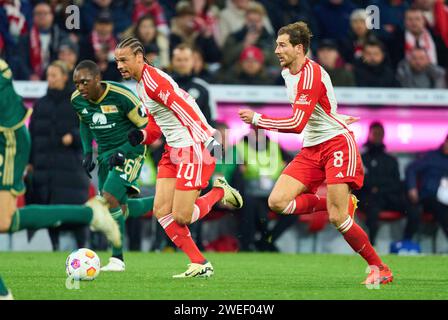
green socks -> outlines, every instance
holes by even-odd
[[[114,247],[113,245],[112,252],[112,257],[118,258],[119,259],[123,261],[123,246],[124,242],[125,226],[125,218],[122,211],[121,207],[117,207],[109,210],[113,218],[117,223],[119,227],[121,235],[121,239],[122,245],[119,247]]]
[[[1,277],[0,278],[0,296],[4,296],[8,295],[8,291]]]
[[[93,213],[90,207],[79,205],[29,205],[17,210],[12,217],[12,221],[9,232],[13,233],[23,229],[38,229],[58,226],[62,224],[72,224],[89,225],[93,217]]]
[[[128,199],[127,203],[129,216],[127,217],[138,217],[142,216],[153,209],[154,200],[154,196],[149,196],[151,197],[140,198],[136,198]]]

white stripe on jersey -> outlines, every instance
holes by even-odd
[[[292,119],[287,119],[288,122],[283,124],[279,124],[276,120],[262,119],[259,120],[259,124],[260,124],[267,127],[273,126],[280,129],[292,129],[298,127],[302,121],[305,114],[302,110],[296,109],[296,111]]]
[[[183,110],[181,106],[180,106],[175,102],[174,101],[171,107],[182,120],[185,123],[190,125],[192,130],[198,138],[202,141],[203,141],[207,140],[207,136],[197,123]]]

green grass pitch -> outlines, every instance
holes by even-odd
[[[394,282],[379,289],[368,289],[359,283],[366,277],[364,260],[355,255],[293,254],[229,254],[207,253],[207,258],[214,264],[215,276],[209,279],[172,279],[171,275],[185,271],[188,260],[182,253],[125,253],[127,270],[123,273],[102,273],[92,282],[80,282],[80,290],[68,290],[65,286],[65,259],[69,253],[18,253],[2,252],[0,256],[0,274],[6,282],[7,286],[12,289],[15,299],[115,299],[202,300],[279,299],[283,300],[320,299],[375,299],[448,299],[448,256],[385,256],[384,261],[392,268],[395,278]],[[108,253],[98,252],[103,263],[107,262]]]

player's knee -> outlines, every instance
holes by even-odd
[[[347,217],[347,213],[343,212],[342,213],[337,206],[328,205],[329,222],[335,226],[339,226],[340,225],[344,222]]]
[[[189,215],[174,213],[173,216],[174,221],[181,225],[189,225],[191,222],[191,217],[187,216]]]
[[[111,194],[106,192],[104,192],[103,196],[106,200],[111,208],[115,208],[119,206],[120,206],[120,204],[118,200]]]
[[[285,208],[287,205],[287,201],[283,200],[281,197],[274,195],[270,195],[268,199],[268,205],[271,210],[278,213],[282,213]]]
[[[9,231],[11,225],[12,219],[10,215],[5,212],[0,212],[0,233],[5,233]],[[0,210],[2,210],[1,208]]]

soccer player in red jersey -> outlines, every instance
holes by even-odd
[[[354,220],[354,212],[356,208],[356,198],[350,194],[351,189],[358,189],[362,187],[364,176],[362,161],[352,131],[347,127],[346,118],[337,113],[337,104],[332,84],[329,75],[320,65],[306,57],[310,43],[311,34],[306,23],[297,22],[281,28],[278,32],[275,52],[283,69],[282,74],[285,81],[289,101],[292,105],[293,113],[290,117],[276,118],[245,109],[239,111],[240,118],[245,122],[263,129],[294,133],[304,132],[303,149],[285,169],[275,185],[268,200],[269,207],[274,211],[283,214],[304,214],[319,211],[328,211],[330,221],[343,236],[349,245],[364,258],[370,267],[370,272],[364,284],[387,283],[393,281],[393,275],[387,265],[382,262],[369,241],[366,233]],[[317,187],[327,180],[328,191],[326,200],[316,195]]]
[[[195,244],[191,236],[188,225],[207,216],[214,204],[220,201],[238,208],[242,207],[243,201],[239,192],[231,187],[224,178],[217,178],[214,182],[213,189],[203,196],[199,197],[201,190],[207,186],[215,167],[216,160],[212,152],[219,149],[219,144],[213,137],[215,129],[210,126],[193,98],[179,87],[170,76],[159,69],[152,66],[146,61],[142,44],[136,38],[128,38],[119,43],[115,51],[115,58],[118,69],[124,78],[137,80],[137,92],[149,115],[149,121],[147,127],[143,130],[134,130],[129,133],[129,140],[132,145],[142,144],[150,144],[163,134],[166,139],[165,151],[159,163],[153,212],[169,237],[175,244],[179,248],[187,254],[191,262],[186,272],[174,276],[175,278],[198,277],[210,277],[214,271],[211,263],[206,260]]]

